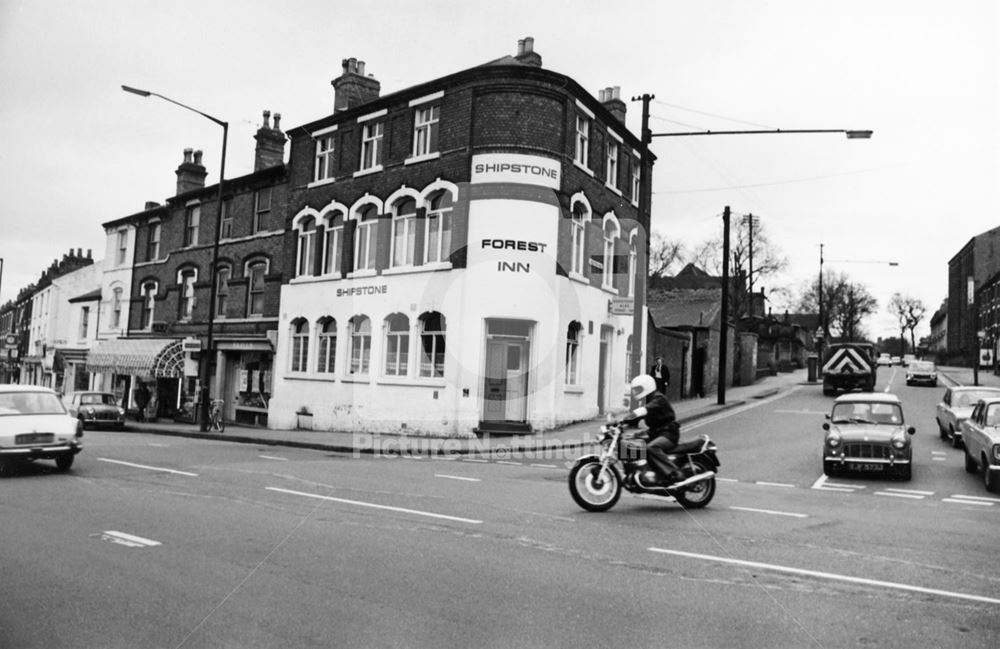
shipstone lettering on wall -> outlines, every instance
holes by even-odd
[[[382,295],[387,294],[387,285],[383,284],[381,285],[369,285],[346,288],[338,288],[336,294],[337,297],[346,297],[368,295]]]

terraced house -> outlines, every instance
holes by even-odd
[[[269,416],[270,426],[465,436],[478,432],[539,430],[588,417],[621,403],[627,391],[632,315],[612,312],[608,304],[634,294],[641,142],[624,126],[625,104],[611,87],[594,97],[570,77],[546,69],[530,38],[519,42],[518,53],[382,96],[380,84],[357,59],[345,59],[341,76],[334,80],[335,112],[288,131],[290,144],[286,255],[294,263],[293,276],[283,285]]]

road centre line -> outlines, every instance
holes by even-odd
[[[915,494],[919,495],[928,496],[934,495],[935,492],[931,491],[910,490],[906,489],[892,488],[886,488],[885,491],[892,492],[908,494]]]
[[[474,524],[480,524],[484,521],[452,516],[423,511],[397,507],[340,498],[285,489],[277,487],[265,487],[266,490],[340,503],[385,510],[453,521]]]
[[[133,535],[118,531],[110,530],[102,533],[102,539],[106,540],[129,547],[154,547],[162,544],[157,541]]]
[[[664,554],[688,558],[725,563],[746,567],[817,578],[906,591],[974,601],[984,603],[1000,605],[1000,599],[891,582],[847,576],[834,573],[821,572],[777,565],[709,555],[691,553],[653,547],[649,547],[648,551]]]
[[[287,461],[287,458],[267,455],[259,455],[260,458],[278,461]]]
[[[193,477],[197,477],[199,474],[165,468],[139,464],[99,457],[97,460],[110,463],[149,470]]]
[[[523,465],[523,463],[510,461],[499,460],[495,463],[504,465],[521,466]]]
[[[755,484],[762,486],[769,486],[787,488],[793,488],[796,486],[792,484],[758,481]]]
[[[750,508],[734,506],[730,506],[730,509],[734,510],[773,515],[784,516],[799,518],[808,518],[807,514],[789,512],[785,512],[773,510]]]
[[[886,491],[876,491],[873,495],[880,496],[886,496],[899,498],[918,499],[924,499],[925,496],[914,494],[898,493]]]
[[[943,498],[942,502],[957,504],[971,505],[982,506],[994,506],[994,503],[985,501],[977,500],[969,500],[961,498]]]
[[[559,468],[557,465],[532,463],[530,466],[540,468]]]
[[[968,500],[973,500],[986,501],[994,503],[1000,503],[1000,498],[985,497],[979,496],[964,495],[960,494],[956,494],[951,496],[952,498]]]
[[[481,479],[461,476],[457,476],[445,474],[434,474],[435,477],[451,479],[464,481],[475,482],[481,482]]]

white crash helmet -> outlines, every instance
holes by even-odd
[[[654,392],[657,386],[654,378],[647,374],[636,376],[631,382],[631,388],[632,396],[637,399],[643,398]]]

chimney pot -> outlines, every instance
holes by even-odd
[[[262,128],[270,128],[269,121],[271,114],[269,110],[263,110],[263,123]]]
[[[86,256],[89,260],[92,256],[92,249],[87,249],[87,254]]]
[[[77,248],[77,251],[76,256],[82,258],[82,248]]]
[[[198,150],[194,152],[194,164],[197,165],[202,165],[202,160],[203,152],[200,150]]]
[[[533,52],[533,48],[534,38],[532,37],[527,37],[524,39],[525,53]]]
[[[361,76],[365,76],[365,62],[363,61],[358,61],[357,66],[357,73]]]
[[[520,55],[524,54],[525,50],[525,40],[523,39],[519,39],[518,42],[518,47],[517,54]]]
[[[186,163],[190,163],[192,159],[193,148],[185,148],[183,152],[184,160],[182,160]]]
[[[280,125],[279,127],[281,117],[281,113],[274,113],[274,127],[273,125],[274,130],[280,130]]]

